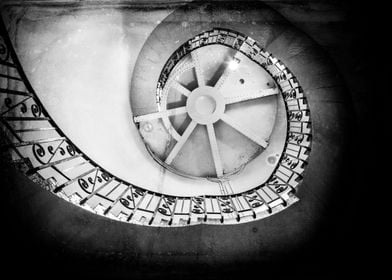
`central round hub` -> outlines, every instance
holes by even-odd
[[[186,105],[187,111],[190,117],[196,122],[200,124],[210,124],[215,122],[219,120],[223,114],[225,110],[225,102],[224,98],[216,88],[208,86],[203,86],[197,88],[190,93],[188,97]]]
[[[201,115],[210,115],[215,111],[216,107],[216,103],[215,99],[208,95],[200,95],[202,96],[198,96],[195,101],[195,107],[197,112]]]

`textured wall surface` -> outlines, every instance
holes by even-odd
[[[373,229],[370,211],[374,192],[371,188],[376,179],[372,175],[376,170],[378,148],[369,153],[369,146],[378,130],[378,120],[374,108],[382,95],[376,82],[376,62],[372,55],[374,48],[362,34],[369,34],[376,29],[377,21],[370,25],[364,22],[365,7],[348,1],[294,1],[268,1],[267,5],[273,8],[297,28],[309,36],[319,49],[305,54],[312,59],[301,65],[292,60],[290,67],[302,76],[305,84],[313,84],[314,80],[306,80],[306,71],[317,71],[327,65],[337,73],[321,72],[320,79],[336,82],[314,90],[329,92],[332,87],[335,95],[312,100],[315,122],[319,121],[319,127],[315,132],[314,148],[317,152],[311,159],[309,175],[298,193],[301,201],[283,212],[266,219],[251,223],[229,226],[197,226],[181,228],[151,228],[116,222],[91,214],[56,197],[36,185],[3,162],[1,179],[4,222],[3,255],[7,258],[6,266],[15,275],[27,272],[31,275],[50,277],[116,277],[149,279],[167,276],[180,279],[245,278],[255,272],[258,278],[297,275],[318,277],[365,272],[369,250],[374,246],[369,234]],[[65,85],[50,82],[56,75],[51,72],[62,67],[51,64],[50,58],[61,54],[62,42],[50,40],[53,34],[43,41],[34,36],[77,22],[87,14],[94,19],[94,28],[108,16],[114,22],[120,18],[119,13],[134,13],[122,6],[116,8],[104,1],[105,9],[84,1],[24,1],[10,1],[2,6],[2,12],[11,24],[10,34],[22,62],[37,91],[47,91],[47,87]],[[139,1],[140,23],[155,21],[155,16],[164,18],[175,6],[156,1],[152,6]],[[108,30],[106,34],[120,39],[125,29],[118,29],[114,23],[103,27]],[[290,32],[276,37],[290,45],[295,43]],[[273,39],[270,45],[284,58],[285,49]],[[75,37],[76,46],[85,39],[88,46],[97,37]],[[317,115],[330,116],[331,121],[317,120]],[[146,27],[139,34],[149,33],[152,28]],[[97,51],[105,53],[105,47],[97,46]],[[70,57],[64,55],[64,63],[70,62]],[[314,190],[311,186],[320,186],[320,190]],[[372,9],[366,8],[367,16]],[[372,133],[364,133],[365,128]],[[101,70],[98,65],[97,76]]]

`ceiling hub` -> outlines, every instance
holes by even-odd
[[[225,103],[224,98],[216,88],[208,86],[199,87],[192,91],[187,100],[186,105],[187,112],[192,119],[199,124],[210,124],[214,123],[220,119],[223,114],[225,110]]]

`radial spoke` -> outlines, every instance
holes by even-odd
[[[171,86],[179,92],[185,96],[188,96],[189,95],[191,91],[189,90],[177,81],[173,81],[172,85]]]
[[[256,132],[252,131],[252,129],[247,128],[244,126],[238,123],[237,121],[226,114],[224,114],[221,119],[227,124],[248,138],[264,148],[266,148],[268,144],[265,140],[258,136]]]
[[[204,86],[205,84],[205,80],[202,68],[201,67],[199,59],[197,52],[197,50],[196,50],[192,52],[191,51],[191,55],[194,63],[195,73],[196,71],[196,76],[198,84],[198,87]]]
[[[279,93],[279,92],[278,88],[271,88],[269,89],[263,89],[259,91],[256,93],[251,94],[247,93],[240,95],[236,96],[228,97],[225,98],[225,103],[227,104],[231,104],[246,101],[260,98],[275,95]]]
[[[210,145],[211,149],[215,167],[217,177],[218,176],[219,177],[223,176],[223,172],[221,160],[218,148],[217,141],[213,124],[209,124],[207,125],[207,129]]]
[[[222,87],[225,81],[227,80],[231,73],[235,72],[238,68],[241,61],[238,57],[237,59],[237,53],[227,64],[222,74],[219,78],[214,87],[218,89]]]
[[[197,124],[193,119],[184,132],[181,136],[181,137],[175,145],[169,154],[164,163],[171,164],[172,162],[179,152],[188,139],[191,134],[195,128]]]
[[[182,107],[180,107],[163,111],[161,111],[144,115],[142,115],[134,117],[134,121],[137,123],[143,121],[152,120],[160,118],[167,117],[175,115],[183,114],[187,112],[186,107],[184,106]]]

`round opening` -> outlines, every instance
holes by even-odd
[[[278,158],[267,159],[269,155],[281,153],[285,142],[287,130],[284,99],[278,87],[273,87],[274,79],[264,66],[230,45],[212,44],[197,48],[192,48],[183,53],[176,52],[170,57],[177,58],[167,62],[161,73],[157,90],[158,95],[153,98],[159,102],[159,111],[138,114],[134,119],[140,126],[139,130],[149,152],[158,163],[173,174],[195,179],[207,179],[203,185],[229,181],[237,187],[241,181],[247,186],[258,185],[268,179],[278,163]],[[143,127],[148,121],[151,125]],[[266,87],[267,83],[272,86]]]

